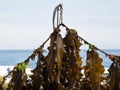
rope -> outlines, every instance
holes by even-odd
[[[113,61],[120,61],[120,56],[115,55],[106,53],[106,52],[100,49],[94,45],[90,43],[84,39],[82,37],[78,36],[79,39],[85,42],[85,44],[90,45],[88,46],[92,46],[92,48],[99,51],[104,54],[104,55],[108,57]],[[66,28],[66,32],[67,31],[71,30],[64,24],[62,23],[58,25],[58,27],[59,29],[61,25],[62,26]]]

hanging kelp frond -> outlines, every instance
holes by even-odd
[[[42,86],[44,82],[43,79],[43,70],[45,66],[45,59],[44,61],[45,58],[42,53],[42,52],[38,54],[37,66],[36,67],[34,70],[32,70],[33,75],[30,77],[32,78],[31,82],[32,84],[31,85],[33,90],[42,90],[40,88],[44,87]]]
[[[54,32],[51,34],[50,42],[50,46],[48,48],[48,55],[45,57],[46,67],[44,71],[45,71],[44,73],[45,77],[44,75],[44,87],[45,85],[44,89],[50,90],[52,88],[57,88],[54,90],[58,89],[56,90],[63,90],[65,89],[63,85],[61,84],[60,79],[61,75],[62,63],[64,48],[63,50],[64,46],[63,48],[63,40],[61,35],[59,34],[60,30],[59,28],[55,28]],[[45,75],[46,72],[47,75]]]
[[[46,55],[46,60],[45,58],[47,65],[48,77],[48,81],[52,82],[53,81],[54,81],[56,77],[55,74],[56,76],[57,64],[57,60],[56,62],[57,58],[57,46],[56,45],[58,32],[60,31],[57,27],[56,29],[52,35],[51,34],[50,45],[48,48],[49,51],[47,57]]]
[[[65,51],[63,59],[63,66],[64,64],[62,72],[63,77],[65,77],[64,80],[69,82],[65,82],[63,83],[68,83],[68,87],[66,87],[70,89],[75,88],[77,89],[76,85],[81,82],[80,81],[80,80],[82,76],[81,69],[83,68],[81,67],[82,63],[81,58],[79,53],[80,51],[79,47],[80,49],[81,44],[77,36],[77,34],[78,33],[74,32],[74,30],[69,30],[64,39],[64,45]]]
[[[120,57],[112,55],[110,55],[110,57],[113,61],[113,62],[110,67],[108,71],[109,71],[108,80],[107,84],[108,88],[110,88],[112,90],[120,90]]]
[[[8,88],[6,89],[11,90],[23,90],[24,88],[24,90],[28,89],[27,84],[27,78],[26,69],[29,62],[29,60],[27,60],[21,63],[18,63],[14,68],[11,73],[10,71],[10,73],[12,76],[12,77],[8,85]]]
[[[88,85],[91,89],[92,90],[101,90],[101,83],[103,80],[102,75],[104,72],[104,66],[102,64],[102,60],[99,56],[99,55],[96,51],[92,50],[93,51],[87,51],[87,55],[86,66],[84,67],[85,79],[84,79],[86,84],[90,84]]]

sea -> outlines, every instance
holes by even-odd
[[[33,50],[0,50],[0,66],[14,66],[18,63],[22,62],[28,58],[33,52]],[[112,62],[111,60],[102,53],[98,51],[99,55],[103,60],[102,64],[103,64],[105,68],[109,68]],[[104,51],[108,53],[108,54],[112,54],[120,56],[120,49],[104,49],[106,50],[102,50]],[[81,50],[80,55],[82,57],[83,65],[82,63],[83,66],[86,65],[86,54],[87,50]],[[34,61],[31,60],[28,66],[28,68],[35,68],[36,67],[37,57],[36,57]],[[47,52],[46,53],[47,55]]]

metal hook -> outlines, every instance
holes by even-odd
[[[56,28],[59,24],[63,23],[63,14],[62,16],[63,12],[63,6],[62,8],[63,4],[60,3],[60,4],[55,7],[53,14],[53,31],[55,28],[55,26]],[[56,24],[56,26],[55,25],[55,19],[57,19]]]

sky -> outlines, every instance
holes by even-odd
[[[18,49],[32,49],[32,50],[38,47],[48,38],[50,34],[53,30],[52,25],[52,19],[53,11],[56,5],[60,4],[58,3],[63,3],[63,20],[64,24],[68,26],[69,28],[76,29],[79,35],[89,42],[101,49],[120,49],[120,0],[0,0],[0,50],[4,50],[13,49],[17,50]],[[85,47],[83,46],[83,48],[87,48]]]

